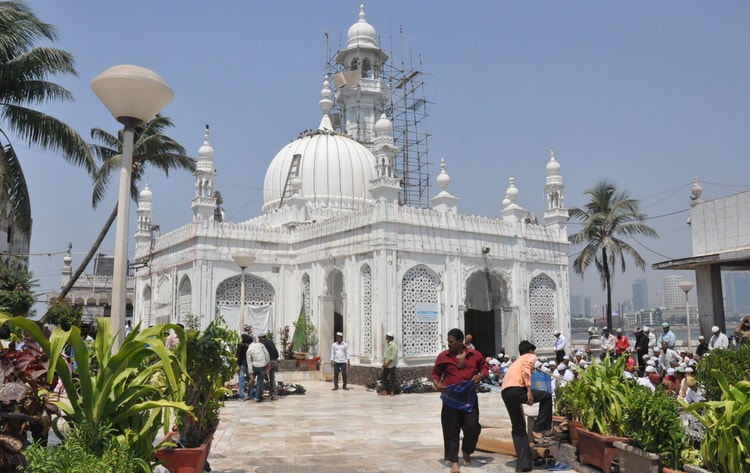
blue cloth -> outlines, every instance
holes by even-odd
[[[473,408],[477,403],[476,384],[470,380],[446,386],[441,395],[441,399],[444,404],[452,408],[468,412],[472,412]]]

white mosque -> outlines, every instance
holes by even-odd
[[[346,46],[335,56],[343,75],[324,79],[319,105],[323,114],[319,125],[283,147],[270,162],[265,175],[262,214],[245,222],[225,222],[214,189],[221,158],[214,155],[207,127],[198,155],[191,222],[169,232],[153,233],[152,204],[159,196],[146,186],[140,194],[136,237],[136,264],[133,318],[144,325],[181,321],[187,314],[198,314],[203,325],[220,315],[238,331],[242,321],[256,332],[277,332],[297,319],[302,309],[319,332],[318,352],[326,363],[334,334],[340,330],[350,347],[353,365],[380,367],[385,332],[393,331],[401,348],[399,366],[427,366],[444,347],[447,330],[458,327],[473,335],[475,346],[487,356],[505,348],[512,354],[520,339],[533,339],[541,349],[552,349],[555,328],[570,334],[567,220],[560,167],[553,152],[547,162],[543,190],[547,204],[540,221],[518,204],[519,191],[511,177],[497,218],[459,214],[458,198],[451,194],[447,163],[442,161],[436,182],[440,189],[427,208],[403,205],[401,181],[393,161],[398,152],[391,121],[383,114],[392,92],[381,74],[389,56],[380,48],[375,29],[366,21],[363,7],[358,20],[348,31]],[[333,106],[342,111],[342,132],[334,130],[330,113]]]

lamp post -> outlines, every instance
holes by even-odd
[[[691,331],[690,314],[688,300],[688,294],[694,286],[693,282],[686,280],[684,280],[678,283],[679,288],[685,292],[686,298],[686,315],[687,335],[688,339],[687,342],[687,351],[690,352],[691,348]]]
[[[126,305],[125,295],[126,291],[130,194],[134,135],[135,127],[148,121],[173,99],[173,92],[160,76],[151,70],[139,66],[129,65],[117,65],[106,70],[92,80],[91,86],[94,92],[117,121],[124,125],[122,153],[119,186],[114,258],[111,316],[111,322],[114,332],[113,346],[115,351],[119,349],[123,339],[122,328],[124,324]]]
[[[240,334],[244,333],[245,317],[245,271],[247,267],[253,263],[256,259],[255,255],[249,251],[245,250],[238,250],[232,257],[235,262],[241,269],[240,305],[239,326],[239,332]]]

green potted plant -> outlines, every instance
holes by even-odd
[[[153,460],[153,441],[159,431],[168,429],[173,410],[182,411],[191,409],[181,400],[185,397],[179,377],[185,364],[185,349],[170,351],[165,348],[162,338],[165,329],[173,326],[156,326],[142,330],[138,326],[126,337],[118,351],[113,351],[113,338],[109,318],[97,318],[97,337],[91,345],[85,342],[78,327],[74,326],[67,330],[56,327],[48,340],[37,323],[23,317],[13,317],[0,312],[0,324],[7,322],[23,329],[41,348],[49,360],[47,382],[51,384],[54,374],[58,376],[68,399],[55,402],[67,424],[79,427],[88,432],[97,432],[97,427],[108,422],[112,429],[106,438],[97,438],[87,444],[92,451],[101,451],[102,445],[109,437],[114,436],[128,444],[137,458],[143,459],[146,465]],[[62,353],[66,345],[73,349],[75,367],[70,366]],[[59,430],[53,422],[56,433],[64,440],[65,432]]]
[[[744,379],[731,384],[727,380],[727,376],[722,370],[714,369],[711,374],[717,382],[721,393],[719,400],[710,400],[693,404],[686,407],[686,411],[692,413],[701,423],[705,429],[703,438],[700,444],[701,455],[704,462],[703,466],[712,471],[721,472],[750,473],[750,432],[747,427],[750,423],[750,380]]]
[[[623,473],[658,473],[662,466],[679,470],[683,465],[683,452],[689,447],[683,424],[680,419],[681,406],[678,401],[659,387],[654,392],[643,386],[637,385],[629,394],[623,409],[624,433],[630,440],[630,445],[620,442],[614,443],[619,452],[620,468]]]
[[[176,463],[184,461],[180,457],[190,456],[193,468],[197,471],[201,471],[210,450],[211,440],[219,421],[220,411],[231,392],[226,386],[234,377],[237,371],[237,364],[235,356],[235,347],[238,342],[237,333],[227,327],[222,318],[215,319],[203,330],[199,330],[199,320],[195,315],[187,316],[184,340],[178,346],[184,345],[186,353],[184,384],[185,402],[192,409],[178,413],[177,430],[179,434],[179,445],[185,448],[162,448],[157,451],[157,456],[170,471],[180,471]]]
[[[623,435],[623,408],[627,401],[629,391],[635,388],[636,384],[624,378],[626,357],[621,357],[614,363],[608,357],[601,363],[595,363],[580,371],[577,378],[570,382],[560,390],[560,395],[568,397],[566,409],[572,412],[581,421],[583,428],[578,430],[580,462],[596,466],[604,471],[609,471],[610,464],[617,454],[614,441],[628,441]]]
[[[139,458],[136,453],[125,438],[121,438],[108,424],[102,424],[98,426],[80,425],[72,425],[61,443],[52,447],[48,447],[41,442],[37,442],[24,451],[27,462],[23,469],[24,473],[53,473],[78,471],[101,472],[136,473],[151,471],[151,467],[143,458]],[[97,443],[97,449],[91,449],[92,443]],[[91,427],[96,430],[90,432]]]

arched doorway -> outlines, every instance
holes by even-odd
[[[474,347],[485,356],[493,356],[504,349],[504,334],[502,303],[506,288],[505,282],[496,274],[488,270],[475,272],[468,277],[466,284],[466,293],[464,319],[465,334],[472,334]]]

